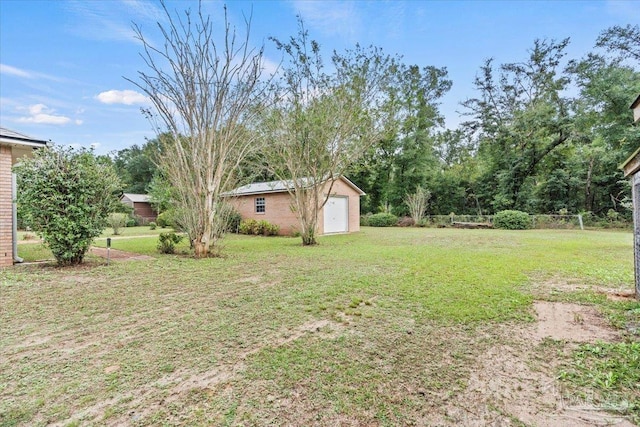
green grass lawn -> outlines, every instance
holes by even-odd
[[[195,260],[183,255],[161,255],[156,252],[157,236],[112,240],[112,248],[152,255],[154,260],[105,263],[93,257],[81,267],[63,269],[50,266],[21,266],[0,271],[0,425],[43,425],[54,422],[75,424],[200,425],[411,425],[430,412],[448,420],[443,408],[464,393],[479,355],[496,343],[511,342],[504,329],[533,322],[532,300],[542,298],[593,304],[616,326],[640,319],[640,303],[612,302],[594,291],[598,287],[632,290],[633,284],[632,234],[619,232],[551,230],[511,231],[401,228],[381,229],[365,227],[360,234],[321,237],[317,247],[301,247],[299,239],[228,235],[221,258]],[[581,290],[560,295],[541,291],[541,284],[548,282],[581,284]],[[635,404],[628,412],[639,416],[640,390],[623,385],[616,396]],[[598,386],[584,381],[584,375],[566,370],[564,377],[584,392],[600,393]],[[568,362],[582,359],[563,346],[556,356]],[[618,354],[637,355],[637,345],[622,349]],[[24,244],[19,249],[36,251],[38,245]],[[545,346],[531,348],[532,353],[550,351]]]
[[[112,248],[121,250],[153,255],[158,253],[156,249],[158,240],[158,234],[172,232],[171,228],[157,228],[153,230],[146,226],[120,228],[118,235],[114,235],[111,228],[105,229],[101,235],[94,242],[94,246],[102,247],[106,247],[107,242],[107,238],[111,238],[112,244]],[[40,243],[34,232],[18,231],[18,255],[27,262],[54,260],[53,256],[46,246]],[[188,251],[188,242],[184,242],[176,248],[178,252],[184,252]]]

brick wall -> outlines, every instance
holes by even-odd
[[[348,209],[348,232],[356,232],[360,231],[360,194],[343,180],[337,180],[334,184],[331,190],[331,195],[349,196]],[[323,211],[320,211],[318,230],[321,235],[324,231],[324,220]],[[328,188],[328,184],[323,190],[325,195]]]
[[[146,222],[156,221],[157,217],[157,213],[154,211],[149,202],[133,202],[134,211],[135,215],[142,217]]]
[[[11,192],[12,186],[11,170],[12,162],[12,151],[10,146],[4,146],[0,145],[0,267],[10,266],[13,264],[12,231],[12,196]]]
[[[265,220],[280,227],[280,235],[291,235],[299,228],[299,224],[295,214],[291,210],[291,199],[289,193],[286,192],[282,193],[270,193],[257,195],[241,196],[233,199],[232,203],[239,212],[243,219]],[[335,182],[331,191],[331,195],[341,195],[349,197],[349,232],[356,232],[360,230],[360,195],[350,186],[345,182],[340,180]],[[255,213],[255,199],[258,197],[265,197],[265,213]],[[318,233],[322,235],[324,222],[323,211],[320,210],[318,220]],[[322,193],[326,195],[326,187]]]
[[[245,196],[238,197],[233,200],[233,203],[243,219],[265,220],[280,227],[279,235],[291,235],[299,228],[298,221],[295,215],[291,210],[291,199],[289,193],[285,192],[283,193],[275,193]],[[255,213],[255,199],[258,197],[265,197],[265,213]]]

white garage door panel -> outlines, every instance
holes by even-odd
[[[324,233],[333,233],[348,232],[348,197],[330,197],[324,207]]]

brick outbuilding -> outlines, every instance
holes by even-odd
[[[15,198],[15,181],[11,171],[12,165],[16,163],[21,158],[27,156],[31,156],[34,149],[47,146],[47,142],[29,137],[23,134],[0,127],[0,267],[10,266],[17,258],[17,230],[15,205],[13,201]]]
[[[121,200],[122,203],[133,208],[134,214],[140,218],[143,224],[147,224],[157,219],[157,213],[150,203],[150,197],[146,194],[123,193]]]
[[[290,182],[282,181],[252,183],[236,189],[229,194],[234,196],[230,201],[239,212],[243,219],[265,220],[280,227],[280,235],[293,235],[299,228],[299,224],[295,214],[292,210],[292,202],[289,190],[292,186]],[[328,201],[319,213],[317,235],[356,232],[360,230],[360,197],[366,193],[345,177],[341,177],[333,183],[330,194],[326,193],[329,187],[329,182],[323,183],[323,195],[328,196]]]

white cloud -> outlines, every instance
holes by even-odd
[[[25,123],[45,124],[62,125],[68,124],[72,120],[68,117],[55,114],[55,110],[49,108],[43,104],[36,104],[28,107],[28,111],[29,115],[17,118],[16,122]],[[83,122],[76,119],[76,124],[80,124]]]
[[[272,75],[279,71],[280,64],[273,61],[263,56],[261,66],[262,64],[262,69],[267,76]]]
[[[71,0],[65,4],[67,9],[76,16],[73,21],[70,31],[85,38],[95,40],[109,40],[133,42],[137,42],[131,22],[139,24],[160,22],[165,18],[162,9],[151,2],[139,0],[127,0],[102,2],[96,1],[88,2],[84,0]]]
[[[19,77],[28,78],[33,78],[33,76],[28,72],[24,70],[4,64],[0,64],[0,74],[6,74]]]
[[[312,27],[321,31],[328,35],[334,36],[345,37],[352,40],[354,34],[362,28],[360,15],[356,11],[357,2],[343,0],[330,2],[322,1],[294,0],[292,3],[294,8],[302,17],[306,23]]]
[[[63,79],[53,76],[46,74],[23,69],[0,63],[0,74],[29,79],[43,79],[55,81],[62,81]]]
[[[141,93],[131,90],[110,90],[103,92],[99,93],[96,97],[100,102],[107,104],[123,104],[127,105],[142,104],[149,104],[149,99]]]

